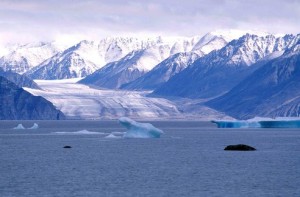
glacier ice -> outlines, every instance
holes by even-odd
[[[237,121],[233,121],[229,120],[231,121],[221,120],[219,121],[215,120],[211,121],[216,124],[217,124],[218,129],[219,128],[259,128],[262,126],[258,123],[260,122],[246,121],[248,120],[243,121],[235,120]]]
[[[36,123],[34,123],[32,127],[28,128],[29,129],[38,129],[39,127],[40,126]]]
[[[274,119],[268,118],[252,118],[254,119],[244,120],[213,120],[212,122],[216,124],[218,128],[300,128],[300,119],[290,118],[278,118]]]
[[[25,129],[25,128],[22,124],[18,124],[17,126],[12,129]]]
[[[140,123],[133,120],[129,118],[125,117],[120,117],[119,120],[120,124],[126,128],[127,130],[128,131],[124,133],[123,137],[126,138],[160,138],[160,135],[163,134],[163,131],[153,126],[152,124],[148,123]]]

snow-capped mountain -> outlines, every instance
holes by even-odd
[[[79,82],[81,83],[93,85],[100,87],[113,89],[120,88],[124,84],[128,83],[138,78],[144,74],[148,72],[156,65],[166,58],[170,55],[170,46],[166,45],[160,45],[142,50],[134,51],[130,53],[120,60],[115,62],[110,63],[101,69],[98,70],[84,79]]]
[[[299,82],[300,74],[300,35],[298,35],[298,43],[289,49],[280,57],[268,62],[240,83],[226,94],[207,103],[207,105],[239,119],[245,119],[252,118],[256,116],[267,117],[290,116],[300,116],[300,80]]]
[[[295,42],[295,36],[291,35],[287,35],[283,37],[276,37],[272,35],[268,35],[262,37],[255,35],[246,34],[240,38],[232,41],[220,50],[214,51],[196,61],[186,69],[173,77],[165,84],[153,92],[157,95],[174,96],[196,98],[205,98],[214,97],[225,93],[254,71],[259,66],[254,64],[266,57],[271,58],[274,52],[283,51]]]
[[[201,50],[205,48],[205,52],[210,52],[211,50],[215,50],[227,43],[221,36],[216,35],[210,36],[206,35],[205,39],[197,37],[187,38],[177,38],[169,39],[158,37],[155,43],[145,49],[133,52],[129,54],[125,57],[116,62],[109,63],[104,67],[81,81],[79,82],[87,84],[94,85],[105,88],[119,88],[123,85],[127,83],[131,82],[138,78],[142,76],[151,70],[157,65],[167,58],[177,53],[184,52],[190,52],[192,51],[199,56],[203,56],[205,53]],[[183,63],[178,63],[177,58],[173,59],[174,64],[181,65],[186,65],[187,61],[186,58],[182,58]],[[167,73],[156,76],[159,77],[164,77],[168,78],[167,75],[171,76],[179,71],[184,69],[174,70],[173,74]],[[155,79],[158,81],[166,81],[166,79]],[[164,69],[165,73],[169,70]],[[168,64],[172,64],[170,61]]]
[[[84,77],[89,74],[93,72],[98,68],[96,64],[103,61],[101,57],[99,56],[98,52],[98,48],[93,42],[83,41],[78,44],[68,49],[61,53],[58,53],[54,56],[41,63],[41,64],[27,72],[26,75],[34,79],[56,79],[73,78]]]
[[[23,45],[19,45],[0,47],[0,52],[5,55],[0,58],[0,66],[5,70],[10,70],[22,74],[26,72],[36,78],[41,79],[58,79],[74,77],[83,77],[102,67],[107,64],[119,60],[132,51],[147,49],[159,46],[160,45],[166,45],[170,48],[169,54],[172,55],[181,52],[188,52],[192,51],[202,56],[213,50],[219,49],[229,42],[231,38],[237,37],[239,34],[234,34],[224,31],[222,32],[213,32],[208,34],[203,37],[198,36],[190,37],[155,37],[145,38],[123,37],[111,37],[103,39],[99,41],[82,41],[70,48],[58,42],[44,43],[35,43]],[[7,54],[10,49],[12,51]]]
[[[19,45],[13,46],[6,50],[13,50],[0,58],[0,67],[2,67],[5,71],[9,71],[9,70],[17,73],[22,74],[38,65],[42,62],[51,57],[57,53],[65,49],[65,46],[55,42],[46,43],[45,42],[41,42],[37,43],[32,43],[23,45]]]
[[[248,31],[236,30],[233,29],[229,30],[219,30],[210,32],[203,36],[193,48],[192,51],[196,52],[200,51],[204,54],[207,54],[214,50],[218,50],[222,48],[231,41],[235,39],[237,39],[247,34],[251,34],[259,36],[264,36],[268,35],[268,34],[264,32],[252,31]]]
[[[160,56],[164,57],[168,55],[171,47],[169,43],[165,44],[161,37],[150,39],[126,38],[107,38],[100,41],[82,41],[78,44],[66,50],[62,53],[60,53],[45,61],[35,68],[26,73],[33,78],[40,79],[60,79],[71,78],[84,77],[103,67],[104,65],[118,60],[133,51],[146,50],[145,54],[147,57],[143,58],[142,62],[146,61],[153,62],[161,61],[161,58],[157,58],[155,55],[147,55],[151,49],[156,50],[160,53]],[[172,51],[176,52],[182,48],[188,48],[193,46],[188,42],[178,42],[172,47]],[[162,46],[169,48],[167,53]]]
[[[194,61],[200,57],[198,54],[191,52],[186,52],[184,53],[178,53],[174,55],[171,56],[157,65],[152,70],[141,77],[127,84],[125,84],[121,87],[122,89],[141,90],[152,90],[157,88],[170,79],[171,77],[185,69],[188,65],[192,64]]]

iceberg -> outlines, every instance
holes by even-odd
[[[126,138],[160,138],[160,135],[164,133],[163,131],[153,126],[152,124],[148,123],[140,123],[133,120],[129,118],[125,117],[120,117],[119,120],[120,124],[126,128],[127,130],[128,131],[124,133],[123,137]]]
[[[252,118],[254,119],[244,120],[228,120],[230,121],[222,120],[215,120],[211,121],[211,122],[216,124],[218,128],[300,128],[300,119],[298,118],[278,118],[274,119],[268,118]]]
[[[25,129],[25,128],[22,124],[18,124],[17,126],[12,129]]]
[[[233,120],[227,121],[223,120],[217,121],[218,120],[214,120],[210,122],[217,124],[217,127],[220,128],[261,128],[261,126],[259,122],[251,121],[246,121],[248,120],[242,121],[231,121]]]
[[[110,135],[105,136],[105,138],[116,139],[123,138],[121,136],[117,136],[112,133],[108,134]]]
[[[38,129],[39,127],[40,126],[36,123],[34,123],[32,127],[28,128],[29,129]]]

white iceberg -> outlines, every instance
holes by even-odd
[[[38,129],[39,127],[40,126],[36,123],[34,123],[32,127],[28,128],[29,129]]]
[[[17,126],[12,129],[25,129],[25,128],[22,124],[18,124]]]
[[[126,128],[127,130],[128,131],[124,133],[123,137],[126,138],[160,138],[160,135],[163,134],[163,131],[153,126],[152,124],[148,123],[140,123],[133,120],[129,118],[125,117],[121,117],[119,120],[120,124]]]

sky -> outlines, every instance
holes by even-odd
[[[300,33],[300,0],[133,0],[129,1],[125,0],[0,0],[0,43],[11,42],[24,42],[57,40],[96,39],[100,39],[109,36],[153,36],[157,35],[166,36],[186,36],[203,35],[208,32],[223,29],[255,30],[273,33]]]

